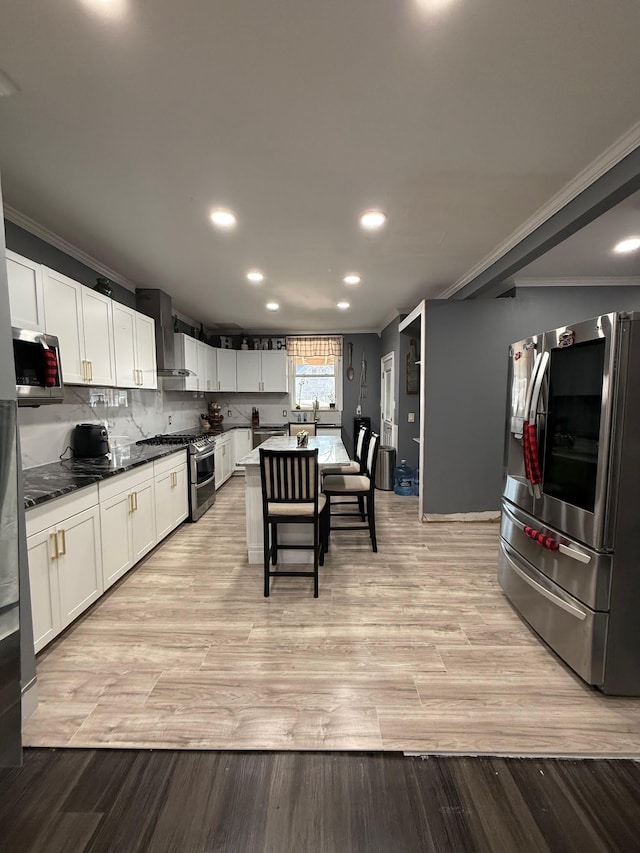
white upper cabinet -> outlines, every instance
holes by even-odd
[[[207,354],[207,363],[206,384],[205,391],[215,391],[218,387],[217,364],[217,353],[216,349],[210,346],[206,346]]]
[[[140,375],[140,387],[151,389],[157,389],[157,368],[155,322],[152,318],[135,311],[136,349],[136,367]]]
[[[216,348],[217,366],[217,390],[226,392],[238,390],[236,382],[236,357],[238,353],[234,350]]]
[[[116,384],[118,387],[155,389],[157,384],[155,336],[155,325],[154,320],[132,309],[114,302],[113,307],[113,328]]]
[[[202,391],[207,390],[209,381],[208,376],[208,369],[209,365],[208,354],[208,345],[200,341],[196,341],[197,347],[197,373],[196,382],[197,390]]]
[[[174,333],[174,349],[175,367],[191,370],[193,374],[178,380],[176,390],[198,391],[198,368],[202,366],[202,356],[199,363],[199,351],[198,346],[199,342],[195,339],[182,333]]]
[[[6,255],[10,304],[11,324],[16,327],[41,332],[45,332],[44,304],[41,265],[7,250]]]
[[[279,351],[251,351],[241,350],[236,353],[237,357],[237,390],[249,392],[287,392],[287,357],[285,352]]]
[[[115,386],[115,363],[113,346],[112,305],[111,299],[53,270],[42,266],[44,302],[45,328],[47,333],[55,335],[59,338],[63,377],[65,384],[76,384],[110,386]]]
[[[124,388],[132,388],[138,385],[138,376],[136,372],[135,313],[132,309],[120,304],[113,304],[113,329],[116,379],[116,386]]]
[[[112,299],[89,288],[81,285],[85,358],[88,363],[88,385],[115,386],[115,362],[113,348],[112,310]]]
[[[261,351],[261,371],[262,391],[267,392],[288,392],[288,369],[287,356],[285,351]]]
[[[254,350],[240,350],[236,352],[237,364],[236,372],[237,380],[237,392],[256,392],[262,390],[261,362],[261,352]]]
[[[84,335],[82,313],[82,285],[65,276],[50,269],[42,267],[45,320],[45,328],[48,333],[57,336],[59,340],[63,379],[66,384],[88,384],[88,374],[84,346]]]

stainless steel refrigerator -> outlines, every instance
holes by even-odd
[[[15,766],[21,763],[21,673],[20,622],[20,541],[26,550],[24,535],[24,513],[20,512],[16,422],[17,418],[16,388],[5,259],[4,232],[0,221],[0,766]],[[0,213],[2,210],[2,200],[0,192]]]
[[[640,447],[640,313],[613,313],[519,341],[510,347],[509,389],[498,579],[506,595],[540,637],[587,682],[612,695],[640,695]]]

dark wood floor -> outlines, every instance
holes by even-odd
[[[632,761],[480,758],[410,758],[397,754],[177,752],[171,751],[27,749],[21,770],[0,770],[0,849],[7,851],[61,853],[159,851],[200,851],[298,853],[441,851],[483,851],[553,853],[638,850],[640,834],[640,767]]]

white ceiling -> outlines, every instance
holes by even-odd
[[[521,270],[514,278],[518,284],[525,284],[531,280],[545,280],[572,279],[581,280],[611,278],[632,280],[636,285],[640,278],[640,251],[617,255],[613,250],[614,246],[623,239],[633,236],[640,236],[640,191],[608,211]]]
[[[6,203],[138,285],[159,287],[172,294],[176,308],[208,324],[229,322],[256,329],[351,331],[378,328],[394,309],[414,306],[421,298],[437,296],[483,258],[640,118],[636,81],[640,78],[639,5],[615,0],[585,4],[582,0],[481,0],[128,0],[2,0],[0,67],[19,85],[20,93],[0,100],[0,166]],[[386,209],[390,223],[383,234],[364,235],[356,225],[359,212],[374,205]],[[209,210],[219,204],[235,210],[240,224],[233,234],[215,233],[208,221]],[[248,285],[243,274],[251,267],[263,268],[268,278],[262,286]],[[348,290],[340,279],[354,269],[364,277],[359,288]],[[340,313],[334,306],[348,291],[352,309]],[[282,304],[277,315],[263,309],[269,298]]]

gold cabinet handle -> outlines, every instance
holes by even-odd
[[[134,507],[134,511],[137,511],[138,509],[137,492],[133,492],[133,499]]]
[[[93,373],[92,366],[92,362],[90,359],[89,364],[89,377],[90,381],[93,381]]]
[[[129,513],[130,515],[133,511],[133,493],[129,493],[128,496]]]
[[[52,532],[49,536],[50,542],[53,545],[52,552],[50,555],[50,560],[56,560],[59,556],[57,534]]]
[[[143,384],[143,374],[142,370],[138,370],[139,378],[139,382],[138,384],[142,386]]]
[[[63,529],[57,532],[57,540],[58,556],[62,556],[66,554],[66,541],[65,530]],[[61,541],[63,542],[60,546],[59,542],[59,537],[62,537]]]
[[[82,360],[82,369],[83,381],[88,381],[87,367],[87,363],[86,360]]]

